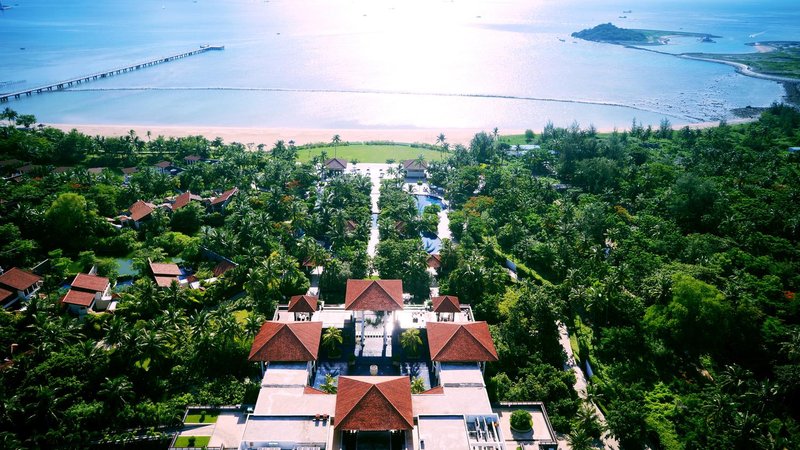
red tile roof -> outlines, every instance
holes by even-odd
[[[458,297],[446,295],[444,296],[434,297],[431,299],[433,304],[433,312],[460,313],[460,303]]]
[[[0,277],[0,284],[20,291],[23,291],[29,288],[41,280],[41,277],[15,267],[4,272]]]
[[[408,376],[390,377],[352,377],[340,376],[338,380],[338,389],[335,408],[336,428],[342,430],[374,431],[397,430],[409,430],[413,428],[413,417],[410,384]]]
[[[105,170],[105,167],[95,167],[93,168],[88,168],[87,171],[88,173],[97,175],[102,174],[103,170]]]
[[[237,267],[237,264],[229,262],[230,261],[223,260],[213,268],[213,277],[219,277],[228,271],[232,269]]]
[[[168,161],[161,161],[155,164],[154,165],[154,166],[159,168],[164,169],[168,168],[172,166],[172,163]]]
[[[158,287],[170,287],[173,282],[178,283],[179,283],[179,281],[177,277],[171,276],[154,276],[155,281]]]
[[[333,158],[328,160],[324,164],[325,168],[329,170],[345,170],[347,166],[348,162],[346,160],[339,158]]]
[[[442,386],[439,386],[435,387],[420,393],[420,395],[434,395],[438,394],[440,395],[444,394],[444,389]]]
[[[150,268],[153,274],[159,276],[178,276],[182,274],[180,269],[178,265],[173,263],[157,263],[149,262]]]
[[[171,210],[175,211],[189,204],[192,199],[192,195],[190,191],[186,191],[175,198],[175,199],[171,206]]]
[[[234,188],[224,192],[219,196],[211,200],[211,204],[214,205],[228,201],[229,199],[239,191],[238,188],[234,187]]]
[[[358,225],[355,221],[351,220],[347,220],[345,223],[345,231],[350,232],[354,231],[357,229]]]
[[[129,207],[130,215],[131,219],[135,221],[139,221],[148,216],[152,213],[153,209],[152,205],[141,200],[140,200],[135,203]]]
[[[288,307],[288,312],[315,312],[317,308],[318,297],[306,295],[291,296]]]
[[[441,258],[439,254],[430,254],[427,260],[427,264],[429,268],[437,269],[441,267]]]
[[[253,361],[308,361],[317,360],[322,331],[322,322],[299,322],[285,323],[266,321],[261,328],[253,342],[248,360]]]
[[[328,395],[328,393],[310,386],[306,386],[305,385],[303,394],[309,394],[316,395],[320,394],[324,395]]]
[[[347,310],[386,311],[403,310],[403,289],[401,280],[364,280],[348,279],[346,285],[345,308]]]
[[[14,293],[8,290],[1,288],[0,289],[0,302],[6,301],[7,300],[13,296],[14,296]]]
[[[78,306],[89,307],[95,298],[95,294],[87,292],[76,290],[69,290],[62,300],[62,303],[67,304],[77,305]]]
[[[125,168],[121,169],[122,173],[126,175],[131,175],[138,172],[139,171],[137,167],[127,167],[129,168]]]
[[[198,161],[202,159],[202,157],[197,155],[189,155],[184,158],[184,161]]]
[[[498,356],[486,322],[456,323],[430,322],[427,325],[427,335],[431,360],[442,362],[467,362],[498,361]]]
[[[71,288],[94,292],[103,292],[109,284],[109,279],[104,277],[79,273],[75,278],[71,284]]]

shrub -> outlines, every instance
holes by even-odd
[[[519,431],[527,431],[532,429],[532,419],[530,413],[524,410],[517,410],[512,413],[511,417],[510,422],[512,429]]]

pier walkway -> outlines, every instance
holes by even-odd
[[[0,94],[0,103],[5,103],[12,99],[20,99],[24,96],[30,96],[37,94],[61,90],[80,84],[125,73],[192,56],[212,50],[223,50],[225,46],[213,46],[205,45],[196,50],[159,58],[131,65],[64,80],[50,84],[9,93]]]

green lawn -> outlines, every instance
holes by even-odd
[[[185,423],[215,423],[218,417],[218,413],[209,413],[205,414],[204,420],[201,420],[201,416],[198,412],[198,414],[188,414],[184,422]]]
[[[336,157],[344,159],[348,161],[355,159],[363,163],[385,163],[387,159],[393,159],[398,162],[402,160],[412,159],[416,159],[420,154],[424,155],[426,161],[441,160],[444,154],[438,151],[421,148],[415,148],[408,145],[377,145],[353,144],[351,145],[341,145],[337,146],[334,153],[334,147],[330,146],[298,150],[298,157],[300,161],[305,162],[324,151],[331,159],[336,153]]]
[[[194,436],[195,440],[194,444],[190,446],[193,447],[198,447],[198,448],[207,446],[210,440],[210,436]],[[175,442],[174,447],[190,447],[188,436],[179,436]]]

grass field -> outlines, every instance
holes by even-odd
[[[350,145],[340,145],[336,147],[319,147],[308,149],[298,149],[298,157],[300,161],[305,162],[324,151],[330,159],[335,156],[350,161],[354,159],[364,163],[385,163],[387,159],[393,159],[397,162],[409,159],[416,159],[420,154],[424,155],[426,161],[436,161],[441,160],[444,154],[438,151],[421,148],[416,148],[406,145],[376,145],[354,144]]]
[[[207,413],[201,421],[201,414],[188,414],[185,419],[184,423],[215,423],[218,418],[218,413]]]
[[[190,436],[179,436],[176,440],[174,446],[177,447],[194,447],[201,448],[207,446],[210,440],[210,436],[194,436],[195,440],[193,445],[190,445],[189,442]]]

